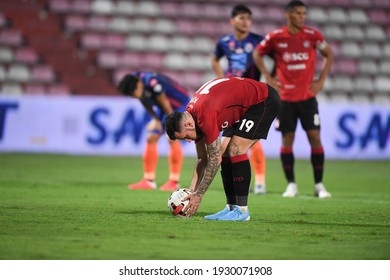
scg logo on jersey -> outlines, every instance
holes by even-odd
[[[309,54],[307,52],[293,53],[292,53],[287,52],[283,54],[283,60],[286,62],[305,61],[309,59]]]

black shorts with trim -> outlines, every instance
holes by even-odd
[[[275,118],[278,114],[281,106],[281,101],[278,92],[273,88],[268,85],[268,95],[267,99],[260,103],[254,105],[249,108],[244,114],[241,118],[239,122],[233,126],[225,129],[222,134],[223,137],[231,137],[234,135],[242,137],[248,139],[266,139],[271,125]]]
[[[307,100],[298,102],[292,102],[282,101],[281,111],[276,119],[275,126],[276,130],[280,131],[283,133],[291,132],[295,132],[297,125],[298,119],[300,120],[302,127],[305,131],[311,130],[315,130],[320,129],[320,120],[319,116],[318,103],[315,97],[314,97]]]

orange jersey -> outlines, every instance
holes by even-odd
[[[276,71],[278,79],[283,85],[280,91],[281,100],[294,102],[306,100],[314,96],[309,89],[309,85],[313,80],[316,68],[316,49],[325,43],[323,35],[315,29],[304,26],[297,34],[292,34],[288,32],[287,27],[277,29],[266,35],[265,39],[257,46],[257,51],[262,55],[273,53],[275,61]]]

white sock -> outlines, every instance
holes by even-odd
[[[243,212],[248,212],[248,206],[236,206]]]

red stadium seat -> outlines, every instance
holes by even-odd
[[[56,79],[56,75],[54,71],[51,66],[47,65],[36,65],[32,67],[32,77],[33,81],[38,82],[47,83],[51,83],[55,81]]]
[[[29,47],[22,47],[24,48],[19,48],[15,50],[15,60],[16,62],[20,62],[26,64],[35,64],[39,62],[39,56],[33,48]]]
[[[65,29],[68,31],[82,31],[86,30],[87,26],[87,19],[82,15],[67,15],[65,19]]]
[[[336,60],[334,64],[334,71],[341,74],[346,74],[353,75],[357,74],[358,70],[358,68],[356,64],[356,61],[351,59],[342,59],[340,60]]]
[[[0,45],[12,46],[15,47],[23,45],[24,41],[23,35],[22,34],[20,30],[12,29],[2,29],[4,30],[0,30]]]
[[[181,12],[181,7],[179,3],[173,2],[168,2],[162,1],[160,4],[160,11],[163,16],[168,17],[179,17]]]
[[[90,49],[99,49],[101,48],[103,44],[102,42],[103,40],[102,35],[95,33],[83,33],[81,39],[81,45],[83,48]]]
[[[102,44],[102,48],[120,50],[124,48],[125,35],[119,34],[107,34],[103,37]]]
[[[374,0],[374,5],[381,8],[390,8],[390,2],[387,0]]]
[[[144,55],[143,60],[143,64],[149,69],[154,69],[154,71],[163,69],[164,59],[164,55],[159,53],[148,53]]]
[[[120,60],[118,62],[118,66],[122,67],[123,68],[131,68],[135,69],[141,67],[142,67],[144,60],[144,55],[143,57],[142,53],[130,52],[125,52],[120,56]]]
[[[370,19],[370,21],[374,23],[386,25],[386,24],[390,23],[390,20],[388,12],[386,10],[382,10],[374,9],[375,10],[370,10],[368,11],[368,15]]]
[[[118,67],[120,59],[120,58],[116,52],[110,51],[102,51],[101,53],[100,51],[97,57],[97,65],[105,69],[112,69]]]
[[[86,26],[89,30],[94,31],[106,32],[108,30],[109,18],[104,16],[91,16],[87,21]]]
[[[78,0],[76,1],[72,1],[74,2],[70,3],[69,10],[72,12],[76,13],[87,14],[91,12],[91,1],[89,0]]]
[[[46,85],[40,84],[26,84],[24,87],[24,92],[25,94],[34,95],[38,94],[40,95],[47,94],[47,90],[45,86]]]
[[[52,95],[67,96],[72,94],[71,90],[70,89],[67,85],[61,84],[52,84],[48,86],[48,94]]]
[[[49,10],[53,12],[60,13],[68,13],[70,10],[70,2],[67,0],[50,0],[49,5]]]

